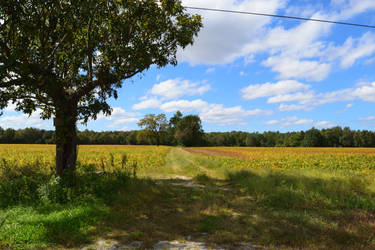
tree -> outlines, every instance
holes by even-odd
[[[199,146],[202,142],[203,135],[203,131],[200,118],[196,115],[190,115],[183,117],[178,123],[176,127],[175,137],[178,143],[179,144],[185,146]]]
[[[341,145],[340,142],[340,137],[342,137],[343,133],[343,131],[341,127],[337,126],[335,127],[324,130],[322,130],[322,133],[325,138],[327,146],[333,147],[337,147]]]
[[[10,103],[15,104],[17,110],[30,114],[39,109],[43,120],[53,117],[56,134],[56,173],[61,176],[67,171],[74,172],[77,158],[77,142],[76,125],[77,121],[85,123],[90,119],[95,119],[100,112],[109,115],[112,111],[106,100],[111,97],[117,98],[117,89],[121,87],[124,81],[146,70],[152,65],[162,67],[168,64],[177,65],[176,57],[177,49],[192,44],[202,25],[200,16],[186,13],[179,0],[88,0],[84,1],[58,0],[52,1],[38,0],[0,1],[0,111]]]
[[[302,146],[307,147],[318,147],[323,145],[323,137],[321,134],[319,130],[313,127],[313,128],[305,132],[304,138],[302,142]]]
[[[174,136],[175,135],[176,129],[178,122],[182,119],[183,115],[180,111],[178,111],[170,118],[169,123],[168,130],[168,134],[169,140],[171,145],[176,145],[177,143],[177,142]]]
[[[138,122],[138,126],[143,127],[145,127],[145,131],[146,131],[150,132],[150,136],[153,136],[158,146],[160,145],[161,133],[166,131],[168,126],[168,125],[165,114],[153,115],[155,114],[146,114],[145,117]]]
[[[246,137],[246,146],[252,147],[256,147],[260,145],[260,144],[257,138],[256,134],[248,134]]]
[[[339,137],[340,143],[343,147],[352,147],[354,144],[354,140],[353,133],[350,129],[349,127],[345,127],[342,132],[342,134],[340,138]]]

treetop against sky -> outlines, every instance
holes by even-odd
[[[349,126],[354,129],[372,129],[375,124],[375,115],[372,111],[375,100],[375,29],[351,27],[322,23],[297,21],[274,18],[225,13],[189,10],[202,16],[204,25],[193,45],[178,53],[179,66],[162,68],[152,67],[141,76],[125,81],[123,86],[118,92],[119,99],[108,101],[113,108],[112,116],[99,115],[97,121],[89,121],[87,128],[99,131],[106,130],[124,130],[137,129],[137,122],[147,113],[165,113],[169,119],[178,109],[185,114],[196,114],[201,116],[204,131],[229,131],[234,130],[257,131],[273,130],[290,131],[303,130],[313,127],[323,128],[335,126]],[[328,0],[313,1],[299,0],[295,1],[279,0],[208,0],[204,1],[192,0],[183,0],[184,5],[307,17],[375,25],[375,0]],[[52,129],[53,124],[52,120],[41,120],[37,111],[30,116],[14,111],[14,106],[10,105],[4,110],[4,115],[0,117],[0,126],[16,128],[33,127]]]

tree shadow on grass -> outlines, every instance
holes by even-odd
[[[151,247],[160,240],[168,240],[185,239],[188,235],[196,241],[204,242],[213,247],[217,244],[226,247],[238,247],[238,243],[245,242],[271,247],[310,248],[359,248],[363,249],[375,247],[375,207],[374,201],[375,195],[368,190],[366,183],[353,179],[327,179],[277,173],[266,175],[249,172],[240,172],[229,175],[228,186],[223,187],[223,181],[206,177],[195,178],[205,184],[205,188],[198,187],[194,188],[188,185],[170,185],[177,182],[184,183],[189,182],[182,180],[163,180],[156,185],[124,201],[119,199],[112,213],[119,217],[116,223],[108,227],[123,229],[116,233],[107,236],[125,244],[137,240],[143,241],[145,247]],[[130,218],[124,221],[120,218],[126,213]]]
[[[237,248],[242,243],[280,248],[297,248],[370,249],[375,247],[375,216],[374,193],[367,189],[367,183],[355,179],[321,178],[281,173],[262,174],[242,171],[229,174],[226,181],[214,179],[204,176],[194,177],[194,182],[204,186],[190,186],[192,181],[180,180],[163,180],[131,179],[126,187],[118,189],[111,199],[86,201],[65,205],[34,206],[32,210],[36,217],[22,220],[23,226],[35,227],[42,225],[40,239],[33,239],[36,243],[40,242],[49,246],[74,247],[78,248],[90,244],[94,246],[96,241],[103,239],[113,240],[123,245],[136,241],[142,241],[142,248],[151,248],[160,241],[169,240],[190,240],[204,243],[212,247]]]

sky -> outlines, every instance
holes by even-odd
[[[283,132],[306,130],[312,127],[321,129],[336,126],[348,126],[354,129],[375,130],[375,29],[266,17],[192,10],[187,11],[202,15],[204,26],[195,40],[194,45],[178,52],[178,65],[161,68],[153,67],[123,84],[117,100],[112,99],[108,100],[113,109],[112,116],[99,115],[97,120],[77,127],[81,130],[88,129],[98,131],[118,130],[123,131],[138,129],[137,122],[146,114],[155,114],[164,113],[169,119],[178,109],[185,115],[191,114],[200,115],[204,131],[279,131]],[[185,6],[203,7],[304,17],[375,25],[375,0],[204,0],[182,0]],[[35,127],[43,129],[53,129],[52,120],[41,121],[37,112],[30,116],[15,111],[11,104],[0,118],[0,126],[4,128],[16,128]]]

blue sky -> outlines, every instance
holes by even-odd
[[[90,129],[98,131],[138,129],[136,122],[146,114],[153,113],[165,113],[169,119],[178,109],[185,114],[196,114],[200,116],[205,131],[293,131],[305,130],[312,127],[325,128],[336,126],[349,126],[354,129],[366,129],[373,130],[375,123],[374,103],[375,97],[375,29],[364,28],[254,16],[200,11],[193,11],[203,15],[204,25],[194,45],[178,53],[179,65],[175,67],[171,66],[160,69],[154,67],[125,83],[119,91],[119,99],[108,101],[114,109],[112,116],[107,117],[100,115],[96,121],[91,121],[85,126],[79,125],[79,129]],[[307,17],[375,25],[375,0],[322,0],[318,1],[296,0],[183,0],[184,5]],[[53,129],[52,122],[39,120],[38,112],[29,117],[13,110],[13,106],[9,106],[0,118],[0,126],[17,128],[32,127]]]

